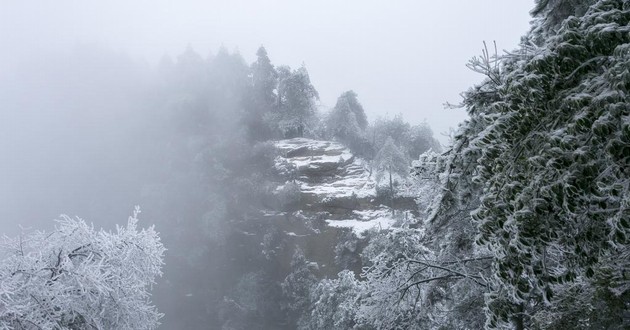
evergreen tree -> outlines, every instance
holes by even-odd
[[[360,155],[365,154],[368,142],[365,137],[365,130],[368,124],[366,115],[362,106],[357,99],[357,94],[353,91],[346,91],[339,97],[335,106],[326,119],[326,125],[328,133],[330,137],[336,139],[350,147],[356,154]]]
[[[289,320],[292,326],[295,327],[299,318],[308,309],[311,298],[310,294],[312,289],[317,283],[317,279],[313,273],[313,265],[306,259],[302,250],[298,247],[294,253],[291,262],[291,267],[292,271],[284,280],[281,285],[284,297],[286,300],[284,308],[287,311]]]
[[[258,111],[269,111],[271,107],[275,102],[277,97],[275,94],[278,82],[278,75],[268,56],[266,49],[262,45],[256,53],[257,59],[251,66],[252,83],[254,96],[256,105],[259,107]]]
[[[387,175],[389,184],[388,183],[390,202],[390,206],[394,213],[393,202],[395,193],[394,184],[396,177],[400,178],[404,178],[408,176],[410,170],[409,165],[409,160],[405,154],[396,146],[392,138],[390,136],[385,142],[378,152],[374,160],[374,166],[377,170],[376,180],[380,182],[383,176]]]
[[[304,313],[299,322],[298,329],[305,330],[330,329],[370,329],[371,327],[357,325],[357,299],[361,296],[362,287],[361,283],[355,277],[354,273],[348,270],[344,270],[338,274],[338,279],[324,279],[312,288],[309,296],[312,308]]]
[[[192,47],[191,45],[188,45],[185,51],[177,57],[174,86],[184,93],[198,93],[202,91],[206,82],[206,71],[207,67],[202,58]]]
[[[511,323],[516,328],[626,328],[630,323],[626,314],[630,293],[627,273],[630,224],[628,169],[630,164],[630,108],[628,68],[630,64],[630,7],[627,1],[600,0],[579,16],[582,9],[571,12],[556,30],[548,29],[548,22],[566,16],[564,2],[549,1],[547,7],[518,52],[498,63],[485,53],[482,58],[473,60],[471,67],[487,75],[487,80],[465,93],[465,104],[471,117],[456,138],[450,170],[452,186],[461,191],[481,191],[480,206],[472,215],[479,231],[478,241],[493,254],[491,290],[486,299],[487,327],[501,327]],[[471,198],[471,194],[459,196],[459,203]]]
[[[423,123],[418,125],[411,126],[408,135],[408,142],[406,148],[408,152],[410,158],[416,160],[422,154],[429,150],[433,150],[435,152],[441,152],[441,146],[439,142],[433,137],[433,132],[427,122]]]
[[[570,16],[582,16],[590,6],[596,2],[596,0],[536,0],[536,6],[530,13],[536,18],[540,20],[537,27],[541,29],[541,31],[553,33],[553,31],[557,30],[563,21]]]
[[[277,98],[276,91],[278,80],[278,74],[271,62],[268,56],[265,48],[261,46],[256,53],[258,59],[250,66],[251,76],[251,94],[248,98],[249,102],[245,122],[248,128],[249,138],[253,140],[264,140],[271,137],[271,133],[268,126],[263,119],[265,115],[271,113],[276,105]]]
[[[391,119],[387,118],[377,118],[376,120],[370,129],[368,134],[372,143],[377,149],[384,145],[385,142],[390,138],[392,138],[395,145],[401,147],[406,146],[408,141],[408,134],[411,126],[403,118],[401,114],[398,114]]]
[[[297,137],[302,137],[306,133],[312,129],[312,122],[315,118],[316,109],[315,102],[319,97],[318,93],[310,82],[310,78],[308,72],[304,66],[296,70],[291,70],[289,67],[283,66],[278,68],[278,74],[279,78],[278,87],[278,110],[271,119],[272,123],[276,126],[278,131],[286,138]]]

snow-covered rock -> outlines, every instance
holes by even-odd
[[[339,228],[350,228],[357,237],[362,237],[367,231],[372,229],[383,230],[388,229],[395,225],[397,221],[391,217],[391,211],[387,208],[382,207],[374,210],[365,210],[361,211],[357,210],[353,211],[354,217],[350,219],[332,220],[326,220],[326,222],[329,226]]]
[[[303,138],[295,138],[277,142],[276,146],[280,153],[276,160],[275,166],[279,173],[286,175],[288,179],[294,181],[299,184],[302,195],[308,200],[313,203],[340,198],[374,198],[376,194],[375,183],[364,160],[357,158],[344,146],[336,142],[315,140]]]
[[[277,190],[278,194],[286,194],[289,186],[299,188],[299,208],[301,212],[321,215],[325,214],[324,220],[329,227],[340,228],[347,228],[360,237],[368,229],[374,228],[381,229],[388,229],[398,222],[392,217],[390,208],[381,205],[376,193],[376,182],[371,174],[367,163],[362,159],[354,156],[350,150],[339,143],[330,141],[323,141],[301,138],[277,141],[275,145],[279,153],[275,160],[275,170],[286,180],[285,184],[279,186]],[[401,209],[416,211],[413,199],[409,199],[412,205],[404,205],[400,203]]]

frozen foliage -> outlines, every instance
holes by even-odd
[[[291,266],[292,271],[284,280],[281,284],[283,294],[286,298],[286,302],[284,307],[289,315],[290,322],[295,324],[301,315],[307,308],[310,301],[310,289],[317,283],[317,279],[313,273],[313,269],[316,269],[316,264],[309,263],[306,259],[301,249],[297,248],[292,257]]]
[[[282,66],[278,68],[277,107],[271,112],[267,114],[267,120],[273,128],[279,132],[286,138],[301,137],[313,130],[314,126],[313,122],[316,114],[315,102],[319,97],[318,93],[310,82],[310,78],[308,72],[304,66],[296,70],[292,70],[286,66]]]
[[[372,236],[369,244],[362,253],[365,266],[359,279],[350,271],[341,271],[336,279],[324,279],[310,289],[309,295],[312,302],[299,322],[301,329],[478,329],[483,326],[483,315],[481,311],[483,296],[480,291],[485,285],[480,269],[488,258],[482,257],[463,259],[442,259],[439,253],[432,252],[425,244],[427,240],[422,230],[414,229],[396,229]]]
[[[410,159],[415,159],[424,152],[429,150],[440,151],[441,147],[439,143],[433,136],[433,132],[427,123],[423,123],[413,126],[406,122],[400,114],[390,119],[386,118],[378,118],[367,130],[367,135],[376,153],[384,145],[388,138],[392,138],[395,145]]]
[[[539,31],[546,36],[555,32],[566,18],[570,16],[582,16],[590,6],[596,2],[596,0],[536,0],[536,6],[530,13],[539,20],[538,24],[535,26]]]
[[[487,327],[544,328],[626,328],[630,323],[627,312],[630,295],[627,272],[630,229],[629,189],[630,131],[630,84],[630,4],[626,1],[598,0],[589,8],[583,6],[591,2],[559,1],[538,1],[550,6],[523,41],[523,48],[499,61],[488,54],[471,62],[471,67],[487,76],[486,80],[466,93],[464,102],[471,117],[459,132],[454,149],[452,187],[458,186],[460,203],[472,199],[465,192],[476,186],[481,195],[479,207],[472,215],[479,231],[478,243],[488,248],[493,257],[490,291],[486,297]],[[562,21],[555,30],[551,26],[559,17]]]
[[[409,173],[409,160],[403,151],[396,145],[391,137],[388,137],[382,147],[380,148],[373,161],[374,167],[376,171],[376,178],[379,188],[386,186],[387,188],[378,190],[380,195],[388,195],[390,199],[390,206],[393,212],[394,205],[393,204],[394,195],[396,195],[397,191],[396,187],[402,183]]]
[[[161,275],[162,258],[165,250],[153,228],[138,230],[137,225],[139,209],[135,209],[134,216],[130,217],[127,226],[117,228],[116,232],[96,231],[82,220],[62,216],[53,232],[39,232],[14,238],[4,238],[0,249],[3,260],[0,265],[0,329],[153,329],[158,326],[161,315],[151,303],[149,290],[156,278]]]
[[[392,175],[397,175],[402,178],[405,178],[409,173],[409,159],[395,143],[393,139],[390,137],[385,142],[379,150],[374,159],[374,165],[377,171],[377,180],[379,181],[386,175],[389,179],[389,184],[391,189],[392,183]]]
[[[313,308],[309,311],[305,313],[299,322],[299,329],[309,330],[328,329],[357,329],[361,328],[356,324],[357,301],[360,296],[361,290],[361,283],[355,279],[354,273],[348,270],[344,270],[338,274],[338,278],[333,280],[325,279],[316,284],[310,293],[311,305]]]
[[[347,91],[339,97],[335,106],[328,115],[325,121],[326,130],[328,137],[332,138],[341,142],[348,146],[353,152],[359,155],[370,153],[369,143],[366,138],[365,131],[368,125],[367,117],[362,106],[357,99],[357,94],[353,91]]]

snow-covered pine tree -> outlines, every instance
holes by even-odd
[[[273,125],[277,125],[280,132],[285,138],[296,137],[301,137],[311,129],[311,123],[315,116],[316,111],[315,102],[319,97],[318,93],[311,83],[308,72],[304,66],[296,70],[292,70],[286,66],[282,66],[278,68],[278,109],[276,114],[270,118]]]
[[[433,136],[433,132],[428,123],[424,121],[423,123],[416,125],[410,127],[409,133],[408,144],[406,148],[411,159],[417,160],[419,156],[429,150],[433,150],[435,152],[440,152],[442,148],[439,142]]]
[[[335,139],[343,143],[353,150],[354,153],[360,155],[365,154],[367,145],[368,144],[365,135],[365,130],[368,124],[367,117],[361,104],[358,102],[357,95],[354,91],[346,91],[337,100],[335,107],[331,111],[326,119],[326,129],[331,138]]]
[[[536,4],[534,9],[529,13],[534,17],[540,21],[536,23],[536,28],[539,29],[536,33],[541,33],[548,37],[551,34],[555,34],[563,21],[570,16],[582,16],[590,6],[596,2],[596,0],[536,0]]]
[[[273,111],[277,103],[276,89],[278,84],[278,74],[271,62],[265,49],[262,45],[256,53],[257,59],[250,67],[251,77],[251,86],[252,92],[248,97],[247,112],[245,120],[248,127],[248,131],[250,139],[257,140],[263,140],[272,136],[268,126],[263,119],[265,115]]]
[[[291,264],[292,271],[284,280],[281,284],[282,291],[285,300],[283,307],[287,313],[290,324],[295,327],[298,321],[302,315],[308,313],[309,307],[311,300],[311,291],[317,284],[317,279],[313,272],[316,265],[307,260],[301,248],[297,247],[292,257]]]
[[[262,107],[270,107],[276,100],[275,90],[277,86],[277,81],[278,75],[268,56],[266,49],[262,46],[256,51],[257,60],[251,65],[252,85],[254,93],[257,103]]]
[[[401,178],[406,178],[409,174],[410,169],[409,166],[409,160],[405,154],[400,148],[396,146],[393,139],[390,136],[385,142],[376,155],[373,161],[373,165],[376,170],[376,179],[380,182],[385,176],[388,180],[388,187],[391,201],[393,204],[394,191],[395,193],[394,184]],[[390,205],[392,208],[393,213],[393,205]]]

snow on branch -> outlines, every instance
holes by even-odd
[[[140,211],[137,207],[125,226],[119,226],[114,233],[101,230],[97,231],[83,220],[62,215],[52,233],[34,232],[14,238],[3,237],[0,242],[0,329],[153,329],[158,326],[161,315],[151,303],[149,290],[157,277],[162,275],[163,256],[165,249],[153,227],[137,230],[137,222]]]

